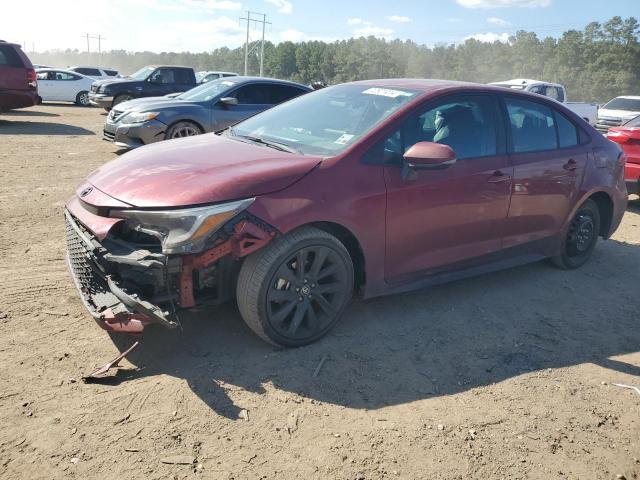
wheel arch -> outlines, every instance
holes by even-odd
[[[167,131],[171,128],[177,124],[181,122],[187,122],[191,123],[195,125],[200,129],[201,133],[202,134],[207,132],[201,123],[191,118],[182,118],[177,120],[173,121],[167,126],[166,131]]]
[[[346,248],[352,260],[354,269],[354,288],[357,292],[366,282],[366,267],[365,258],[362,247],[358,239],[349,229],[338,223],[327,221],[316,221],[299,226],[312,226],[328,233],[337,238]]]
[[[601,222],[600,223],[600,228],[599,235],[604,238],[608,238],[613,218],[614,208],[613,201],[610,195],[603,191],[598,191],[591,194],[588,198],[594,201],[598,207]]]

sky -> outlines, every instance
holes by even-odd
[[[72,48],[87,51],[87,32],[92,37],[101,36],[101,50],[121,49],[132,51],[208,51],[224,46],[233,48],[243,44],[246,37],[246,21],[240,20],[249,11],[267,15],[266,38],[272,42],[314,40],[330,41],[369,35],[390,39],[412,40],[420,44],[459,43],[471,37],[484,41],[504,41],[518,29],[534,31],[541,37],[561,35],[563,31],[573,28],[580,29],[592,21],[605,21],[613,16],[640,16],[640,0],[454,0],[136,0],[103,0],[91,2],[80,0],[42,0],[16,1],[4,0],[0,18],[0,38],[23,45],[28,52]],[[252,23],[250,40],[258,40],[261,36],[261,25]],[[89,38],[90,51],[98,51],[98,38]],[[254,14],[252,18],[263,18]]]

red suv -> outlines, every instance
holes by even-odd
[[[357,290],[366,298],[417,288],[550,257],[560,269],[578,268],[588,260],[599,237],[608,238],[618,227],[627,204],[622,151],[560,103],[537,95],[474,84],[426,80],[374,80],[333,86],[296,98],[220,132],[150,145],[124,155],[93,172],[65,207],[69,267],[84,303],[100,325],[111,332],[141,333],[151,323],[174,329],[180,324],[180,310],[236,299],[246,324],[266,341],[283,346],[299,346],[320,338],[336,323]]]
[[[36,74],[31,62],[21,49],[19,45],[0,40],[0,112],[12,109],[22,108],[32,106],[36,104],[38,100]]]
[[[634,193],[640,195],[640,115],[622,126],[610,128],[607,134],[607,138],[619,144],[625,153],[627,157],[625,168],[625,177],[628,193],[632,194]]]

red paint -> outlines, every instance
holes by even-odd
[[[619,127],[614,127],[610,128],[607,137],[612,141],[618,143],[626,155],[625,174],[625,180],[630,193],[635,193],[640,194],[640,127],[628,127],[623,126]]]
[[[461,263],[478,262],[486,254],[507,255],[507,247],[518,247],[522,255],[552,255],[558,253],[570,220],[581,203],[595,193],[605,194],[614,205],[608,236],[619,226],[627,201],[618,148],[562,105],[538,96],[481,85],[423,80],[376,80],[362,83],[373,86],[417,89],[424,92],[338,156],[324,159],[293,154],[210,135],[159,143],[128,153],[101,168],[90,177],[90,183],[108,196],[131,205],[149,207],[177,207],[257,196],[247,211],[284,234],[296,228],[313,222],[332,222],[349,231],[357,240],[364,257],[366,278],[365,297],[384,294],[433,272],[454,268]],[[504,153],[489,157],[460,160],[444,169],[416,169],[414,179],[403,180],[400,166],[385,166],[363,163],[362,158],[375,144],[396,130],[407,117],[428,102],[445,94],[474,92],[518,96],[540,102],[560,111],[583,129],[589,138],[579,147],[540,153],[514,154]],[[81,208],[76,199],[67,206],[76,217],[92,231],[102,234],[114,221],[77,212]]]

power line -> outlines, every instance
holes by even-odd
[[[248,73],[248,60],[250,52],[249,48],[250,38],[250,27],[252,22],[256,25],[261,23],[262,29],[262,34],[260,54],[260,76],[263,77],[264,65],[264,55],[265,33],[265,28],[267,24],[272,25],[272,23],[266,21],[266,14],[259,13],[255,12],[247,11],[247,16],[239,18],[242,21],[246,21],[246,39],[245,48],[244,71],[245,77]],[[252,18],[252,16],[260,16],[263,18]]]

